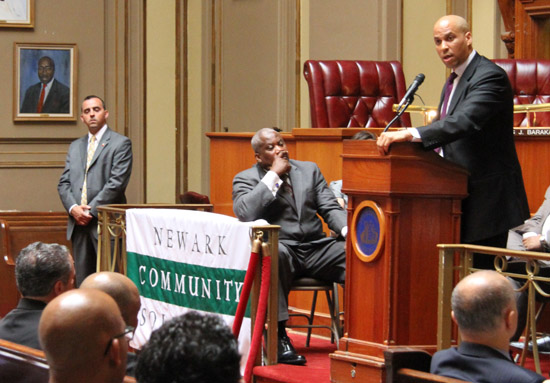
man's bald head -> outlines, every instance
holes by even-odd
[[[443,25],[452,25],[458,31],[464,33],[471,32],[470,26],[466,19],[460,16],[456,15],[446,15],[437,20],[435,24],[436,26]]]
[[[515,293],[510,281],[496,271],[484,270],[469,275],[460,281],[455,287],[452,294],[452,306],[453,314],[461,331],[474,334],[490,333],[499,327],[507,313],[511,310],[516,311]]]
[[[93,289],[77,289],[62,294],[50,302],[43,311],[39,326],[39,337],[49,365],[51,381],[77,381],[81,382],[92,381],[121,382],[125,373],[127,349],[126,340],[116,337],[124,332],[125,325],[117,305],[113,298],[101,291]]]
[[[101,290],[111,296],[117,302],[123,318],[127,325],[137,328],[137,316],[141,305],[139,292],[135,284],[129,278],[122,274],[113,272],[98,272],[88,276],[81,284],[79,288],[92,288]]]

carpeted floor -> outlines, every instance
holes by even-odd
[[[304,366],[294,366],[281,364],[273,366],[256,367],[253,374],[261,378],[265,382],[296,383],[310,382],[330,383],[330,360],[328,355],[336,350],[336,346],[330,343],[330,339],[312,337],[309,348],[305,347],[306,336],[298,333],[289,332],[289,335],[298,353],[304,355],[308,363]],[[542,374],[548,378],[550,371],[550,355],[541,355],[541,364]],[[535,371],[534,362],[530,357],[526,359],[525,367]]]

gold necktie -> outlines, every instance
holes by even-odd
[[[92,135],[91,139],[90,137],[90,142],[88,146],[87,159],[85,175],[84,181],[82,189],[81,200],[81,205],[87,205],[87,176],[88,170],[96,149],[96,136]]]

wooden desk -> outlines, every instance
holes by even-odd
[[[250,145],[250,140],[254,133],[207,133],[210,140],[210,199],[217,213],[233,215],[231,193],[232,195],[232,179],[239,172],[255,164],[254,154]],[[299,160],[312,161],[317,163],[328,182],[342,178],[342,154],[343,140],[349,138],[362,129],[354,128],[294,128],[291,133],[282,133],[289,149],[291,158]],[[550,184],[550,128],[524,129],[515,128],[515,133],[517,153],[522,168],[524,181],[529,203],[530,210],[533,214],[542,203],[546,189]],[[368,129],[379,135],[382,129]]]

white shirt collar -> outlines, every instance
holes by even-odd
[[[102,137],[107,129],[107,124],[106,124],[95,134],[96,140],[96,142],[100,142]],[[92,135],[89,131],[88,134],[88,143],[90,142]]]
[[[454,69],[454,72],[458,75],[456,76],[461,77],[466,69],[467,67],[473,59],[476,54],[476,50],[472,50],[466,61]]]

